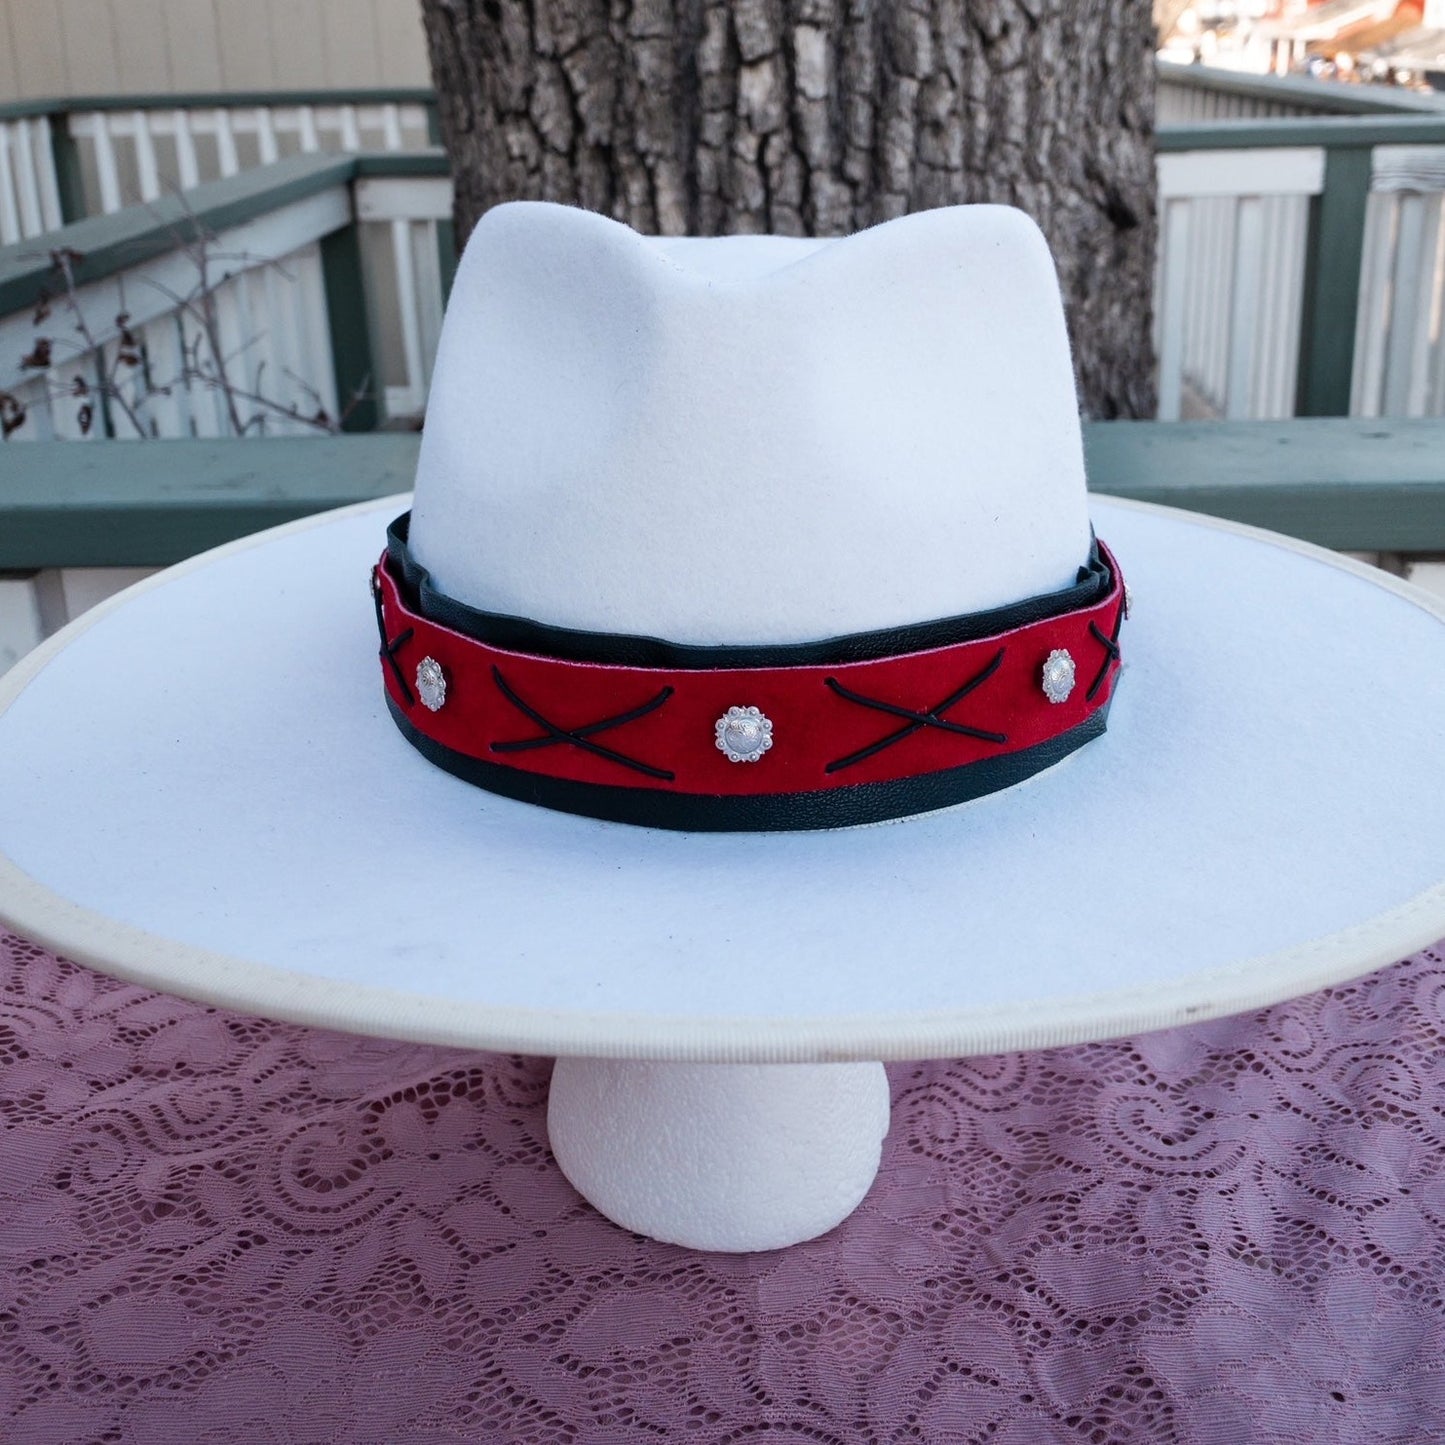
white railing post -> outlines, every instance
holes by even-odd
[[[404,147],[399,106],[393,103],[382,106],[383,147],[389,152],[400,152]]]
[[[11,151],[14,127],[9,122],[0,122],[0,244],[7,245],[14,244],[23,238],[21,226],[17,194],[11,157]]]
[[[1263,268],[1262,246],[1264,233],[1261,197],[1247,196],[1239,198],[1235,211],[1233,295],[1230,311],[1228,354],[1225,387],[1225,415],[1227,419],[1244,419],[1252,414],[1253,388]]]
[[[173,114],[173,126],[177,157],[177,180],[183,190],[199,185],[200,176],[198,161],[189,113],[183,109],[176,109]]]
[[[262,165],[275,162],[279,156],[277,137],[273,110],[269,107],[263,106],[256,109],[255,118],[259,160]]]
[[[310,105],[301,105],[298,112],[298,125],[300,140],[300,150],[309,153],[320,149],[315,108]]]
[[[343,104],[339,110],[341,148],[348,152],[356,152],[362,148],[358,123],[357,111],[355,105]]]
[[[408,411],[420,410],[424,403],[426,392],[418,310],[415,272],[411,241],[412,223],[401,218],[390,223],[406,373],[406,407]]]
[[[14,123],[16,142],[15,168],[17,183],[21,227],[24,236],[38,236],[45,230],[36,173],[35,157],[31,135],[31,121],[21,118]]]
[[[64,223],[57,176],[50,119],[44,115],[35,118],[32,154],[39,185],[42,222],[44,230],[56,229]]]
[[[153,201],[160,196],[161,190],[158,164],[148,114],[145,110],[136,110],[133,114],[133,121],[139,193],[141,201]]]
[[[1163,220],[1160,235],[1158,298],[1156,304],[1156,349],[1159,357],[1158,416],[1160,420],[1178,420],[1181,415],[1183,384],[1183,351],[1187,277],[1191,235],[1189,204],[1187,200],[1161,197]]]
[[[217,107],[214,113],[219,169],[222,177],[228,177],[236,174],[239,170],[239,161],[229,109]]]
[[[102,213],[110,214],[121,209],[122,201],[116,157],[107,113],[98,111],[88,115],[88,128],[93,143]]]
[[[1324,151],[1316,147],[1167,152],[1157,158],[1162,218],[1156,300],[1161,419],[1177,419],[1191,412],[1237,418],[1290,415],[1298,361],[1297,322],[1292,336],[1284,318],[1298,317],[1305,272],[1305,209],[1323,185]]]

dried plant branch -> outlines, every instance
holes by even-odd
[[[316,388],[286,368],[281,373],[300,393],[291,401],[271,394],[265,384],[265,360],[258,364],[249,386],[235,374],[245,355],[267,338],[264,330],[227,346],[218,293],[241,270],[252,273],[273,270],[290,282],[296,275],[281,261],[248,251],[224,251],[181,196],[184,220],[172,228],[176,249],[194,269],[195,281],[185,292],[146,272],[132,277],[132,284],[151,288],[172,303],[180,359],[173,375],[161,376],[143,332],[134,326],[125,298],[125,277],[116,277],[117,307],[112,324],[99,334],[81,297],[75,271],[83,256],[66,248],[49,252],[54,284],[41,289],[32,319],[37,335],[21,366],[45,373],[44,395],[49,404],[74,400],[76,422],[83,436],[90,433],[98,417],[122,416],[137,437],[155,437],[159,430],[154,403],[174,396],[178,389],[219,394],[228,431],[238,437],[264,430],[268,417],[277,417],[325,432],[336,432],[347,415],[369,395],[370,379],[348,400],[338,419],[330,416]],[[10,392],[0,392],[0,436],[7,439],[25,424],[27,404]],[[77,361],[94,358],[94,376],[56,377],[62,354]],[[74,335],[40,334],[40,327],[67,313]]]

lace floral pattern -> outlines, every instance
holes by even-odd
[[[356,1038],[236,1016],[119,983],[0,934],[0,1439],[32,1445],[135,1441],[147,1445],[440,1445],[444,1442],[995,1442],[1367,1442],[1445,1438],[1445,953],[1433,949],[1357,983],[1248,1016],[1106,1044],[891,1069],[896,1108],[879,1181],[856,1215],[822,1240],[773,1254],[716,1257],[652,1243],[609,1226],[580,1201],[550,1161],[543,1132],[549,1063]]]

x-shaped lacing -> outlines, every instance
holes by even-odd
[[[1006,649],[1001,648],[985,667],[928,712],[916,711],[851,691],[832,677],[825,679],[826,685],[839,696],[855,704],[910,720],[908,724],[867,747],[828,764],[824,771],[829,774],[851,766],[891,746],[925,727],[931,727],[975,739],[1000,744],[1008,742],[1005,734],[974,728],[945,719],[942,715],[989,679],[999,669]]]
[[[492,674],[497,686],[508,701],[546,732],[541,737],[491,743],[493,752],[516,752],[566,743],[659,780],[672,781],[676,778],[673,772],[654,767],[592,741],[594,736],[636,720],[662,706],[675,690],[667,685],[650,701],[628,711],[575,729],[565,729],[557,725],[523,700],[507,683],[497,667],[493,665]]]
[[[1125,614],[1125,604],[1121,601],[1114,623],[1111,634],[1105,634],[1094,622],[1090,621],[1090,633],[1101,645],[1105,650],[1105,657],[1099,671],[1086,694],[1086,700],[1092,701],[1104,683],[1111,669],[1120,659],[1120,650],[1118,640]]]
[[[388,639],[382,601],[382,588],[374,571],[372,577],[372,590],[381,645],[379,655],[390,667],[409,707],[414,704],[415,699],[404,672],[395,655],[414,636],[414,629],[408,627],[394,639]]]

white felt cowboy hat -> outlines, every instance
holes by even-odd
[[[1091,561],[1091,523],[1127,575],[1134,603],[1096,697],[1109,698],[1108,728],[1023,782],[878,827],[799,830],[786,807],[757,830],[676,832],[578,815],[464,783],[407,744],[389,718],[446,720],[469,702],[448,655],[407,642],[378,669],[375,607],[357,594],[404,499],[310,520],[185,563],[82,619],[0,684],[0,913],[35,936],[150,982],[273,1014],[390,1034],[543,1052],[669,1059],[905,1058],[1077,1039],[1251,1007],[1387,961],[1445,932],[1444,666],[1439,604],[1374,570],[1284,538],[1087,494],[1067,344],[1052,264],[1032,223],[1006,208],[970,207],[913,215],[843,240],[650,240],[587,212],[523,203],[488,213],[461,263],[444,328],[417,480],[409,548],[435,584],[431,602],[524,622],[522,641],[655,639],[681,650],[807,646],[977,615],[1068,592]],[[942,763],[1000,746],[917,718],[1008,735],[990,704],[1005,664],[950,709],[938,706],[982,669],[848,691],[915,716],[850,701],[820,683],[811,695],[847,733],[838,739],[692,667],[721,698],[673,736],[645,732],[679,703],[686,677],[618,700],[612,716],[675,691],[638,721],[586,734],[609,714],[559,688],[539,709],[525,683],[555,664],[514,646],[501,677],[558,731],[667,772],[702,766],[765,799],[801,736],[830,762],[905,733],[856,767]],[[633,795],[670,797],[668,785],[552,735],[509,700],[487,668],[478,675],[498,731],[473,746],[489,762],[607,767]],[[1081,707],[1110,654],[1084,626],[1071,679],[1036,649],[1019,661],[1015,701],[1045,720]],[[743,719],[731,762],[715,727],[732,706],[768,713],[772,748]],[[823,680],[853,665],[824,653]],[[490,755],[491,742],[537,744]]]
[[[945,806],[1019,782],[1101,733],[1116,680],[1125,594],[1112,557],[1092,540],[1066,330],[1051,260],[1039,230],[1018,210],[982,206],[924,212],[834,243],[768,238],[657,242],[586,211],[522,203],[496,208],[481,221],[457,276],[429,405],[412,514],[396,528],[377,585],[389,705],[407,738],[448,771],[506,795],[597,817],[687,829],[785,830],[877,821]]]
[[[1034,226],[1015,211],[977,206],[911,216],[843,240],[650,241],[595,215],[530,203],[488,213],[462,259],[444,328],[409,522],[401,498],[295,524],[185,563],[81,619],[0,682],[0,918],[84,961],[223,1005],[384,1035],[569,1056],[552,1082],[553,1145],[572,1178],[616,1220],[688,1244],[747,1249],[809,1237],[848,1213],[873,1176],[887,1101],[880,1060],[972,1053],[1109,1036],[1245,1009],[1367,971],[1445,933],[1443,608],[1405,584],[1298,542],[1087,493],[1064,322],[1050,259]]]

